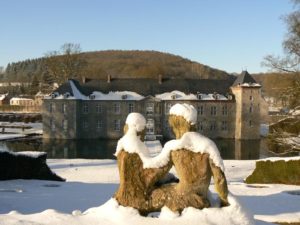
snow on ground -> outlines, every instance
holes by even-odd
[[[0,140],[5,140],[17,138],[23,137],[27,136],[24,134],[0,134]]]
[[[47,162],[54,172],[67,179],[67,182],[44,181],[32,180],[22,180],[0,181],[0,224],[6,225],[15,224],[90,224],[128,224],[132,225],[141,224],[165,225],[170,224],[174,225],[179,224],[220,224],[220,216],[221,211],[228,212],[230,208],[218,209],[214,208],[202,210],[196,210],[190,207],[179,217],[164,211],[159,218],[140,217],[134,209],[119,206],[111,199],[118,186],[119,178],[116,160],[59,159],[49,159]],[[255,166],[255,160],[223,160],[226,168],[225,172],[229,185],[229,189],[235,199],[255,217],[255,224],[270,224],[262,221],[274,222],[278,221],[283,222],[300,222],[300,186],[274,184],[250,185],[243,183],[243,179],[249,175],[253,170]],[[214,192],[213,184],[209,189]],[[231,212],[233,217],[238,212]],[[175,173],[174,168],[170,171]],[[222,221],[222,225],[227,223]],[[209,213],[212,212],[213,216]]]
[[[0,133],[0,140],[5,140],[17,138],[24,137],[31,134],[43,134],[43,130],[42,123],[32,123],[16,122],[12,123],[6,122],[0,122],[0,125],[5,126],[17,126],[21,128],[5,128],[5,133]],[[24,126],[27,127],[27,126],[32,127],[28,129],[24,129],[24,130],[20,127]]]

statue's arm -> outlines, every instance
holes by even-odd
[[[152,186],[158,181],[161,179],[168,173],[172,166],[172,162],[170,160],[166,165],[159,168],[149,168],[144,170],[144,176],[146,180],[147,186]]]
[[[224,173],[221,169],[221,168],[215,165],[211,159],[210,160],[210,165],[213,176],[215,188],[221,200],[221,206],[227,206],[229,205],[228,200],[228,188],[226,178]]]

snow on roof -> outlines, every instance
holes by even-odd
[[[197,99],[196,95],[192,94],[188,94],[188,95],[182,92],[175,90],[171,92],[167,92],[160,94],[155,95],[156,98],[164,100],[176,100],[174,99],[179,100],[197,100]]]
[[[29,100],[33,101],[33,99],[27,98],[18,97],[14,97],[10,99],[10,101],[19,100]]]
[[[5,99],[5,97],[9,94],[2,94],[1,93],[0,98],[1,101]]]
[[[69,80],[70,85],[73,93],[74,98],[77,99],[86,100],[87,98],[87,96],[83,95],[78,89],[74,83],[73,80]]]
[[[185,104],[187,103],[181,104],[178,103],[171,107],[169,114],[172,115],[181,116],[185,118],[186,120],[192,124],[196,124],[197,120],[197,112],[193,105]]]
[[[140,100],[144,98],[145,97],[134,92],[128,91],[120,91],[112,92],[112,91],[107,94],[105,94],[101,92],[94,92],[91,94],[95,96],[94,97],[93,99],[98,100]]]
[[[146,123],[146,121],[143,115],[139,113],[130,113],[127,117],[126,122],[124,122],[128,125],[128,129],[129,128],[135,129],[138,133],[139,132],[145,129]]]
[[[257,83],[242,83],[244,84],[240,84],[240,86],[245,87],[261,87],[261,85]]]
[[[228,100],[228,98],[223,95],[219,94],[210,94],[198,93],[197,95],[193,94],[186,94],[182,92],[175,90],[176,91],[162,93],[162,94],[155,95],[156,98],[163,100]],[[200,96],[200,98],[196,97],[199,96]]]
[[[200,94],[201,96],[201,100],[228,100],[228,98],[223,95],[219,94]]]

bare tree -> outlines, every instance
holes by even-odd
[[[83,71],[87,64],[86,60],[82,57],[80,45],[71,43],[66,43],[61,47],[61,51],[52,51],[47,53],[44,62],[45,69],[47,70],[48,74],[54,78],[55,82],[59,83],[59,84],[65,81],[70,78],[81,78]]]
[[[292,0],[295,6],[295,9],[296,10],[284,17],[284,20],[287,25],[287,34],[285,39],[284,39],[282,44],[284,52],[284,55],[282,56],[267,55],[262,63],[262,65],[279,72],[289,73],[294,74],[294,78],[293,85],[286,90],[286,94],[290,96],[290,106],[295,107],[300,105],[300,0]]]

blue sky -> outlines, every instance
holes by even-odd
[[[281,18],[293,10],[293,4],[288,0],[148,0],[47,0],[0,0],[0,66],[5,66],[10,62],[40,57],[52,50],[59,50],[60,46],[68,42],[79,43],[83,51],[91,51],[112,49],[131,50],[155,50],[175,54],[229,72],[239,72],[243,69],[247,69],[251,73],[268,70],[260,65],[264,56],[268,54],[282,54],[282,41],[286,32],[286,27]]]

